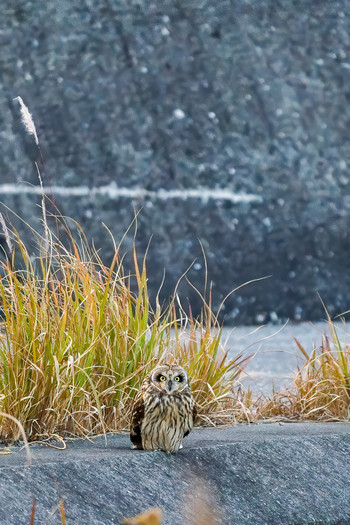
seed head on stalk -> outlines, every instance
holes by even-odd
[[[37,146],[39,146],[39,142],[37,134],[36,129],[32,116],[29,111],[27,107],[20,96],[18,96],[13,100],[15,100],[19,101],[22,120],[22,122],[25,128],[28,133],[34,136],[35,142]]]

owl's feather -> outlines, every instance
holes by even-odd
[[[133,406],[132,411],[132,417],[130,433],[130,438],[134,446],[134,448],[142,450],[142,444],[141,429],[142,421],[144,417],[144,404],[143,395],[142,391],[139,391],[136,396]]]
[[[193,424],[194,426],[197,416],[197,408],[195,404],[193,404],[192,416],[193,420]],[[191,429],[187,430],[184,434],[184,438],[185,437],[190,433]]]
[[[183,438],[189,434],[193,427],[197,413],[186,371],[177,365],[159,365],[144,380],[139,391],[136,396],[132,411],[132,416],[130,432],[130,438],[135,448],[147,450],[161,449],[167,452],[177,452],[181,446]]]

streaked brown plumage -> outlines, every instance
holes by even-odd
[[[187,436],[193,427],[196,415],[196,410],[187,373],[180,365],[163,364],[156,367],[144,380],[139,391],[136,396],[133,407],[130,434],[130,438],[135,448],[143,450],[155,450],[160,449],[170,453],[178,451],[182,444],[183,437]]]

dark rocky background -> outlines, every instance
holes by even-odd
[[[170,296],[181,273],[196,259],[187,277],[202,291],[204,284],[204,266],[199,239],[203,245],[208,260],[208,277],[213,283],[214,305],[218,305],[227,292],[248,280],[270,275],[269,279],[244,287],[227,299],[225,311],[227,322],[242,323],[277,321],[288,317],[296,320],[317,319],[325,316],[317,291],[332,314],[350,309],[350,214],[349,175],[350,151],[350,1],[346,0],[230,0],[159,0],[91,0],[29,1],[3,0],[0,22],[0,200],[38,228],[39,201],[32,186],[15,185],[22,180],[38,186],[34,161],[39,159],[36,146],[20,125],[15,97],[20,95],[33,114],[49,175],[43,182],[62,212],[78,220],[109,262],[113,248],[103,221],[119,240],[134,217],[134,210],[143,208],[138,218],[137,249],[141,256],[153,234],[147,262],[151,293],[154,298],[166,268],[163,298]],[[185,280],[180,288],[183,303],[189,298],[194,310],[198,311],[200,299]],[[124,248],[129,254],[134,232],[125,239]]]

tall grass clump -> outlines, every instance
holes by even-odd
[[[339,421],[350,421],[350,346],[341,343],[334,324],[327,313],[331,337],[324,336],[320,348],[314,348],[310,354],[306,350],[300,343],[296,341],[304,362],[297,372],[291,387],[281,392],[276,392],[260,406],[259,415],[264,418],[284,418],[292,420]]]
[[[42,195],[43,236],[31,229],[37,244],[37,254],[32,256],[16,229],[7,225],[0,213],[0,224],[7,247],[0,269],[0,310],[3,320],[0,327],[0,439],[16,439],[23,430],[29,439],[40,439],[41,435],[86,435],[126,429],[134,396],[145,376],[160,361],[177,361],[186,366],[192,379],[193,391],[199,410],[199,421],[212,424],[247,418],[242,395],[233,394],[233,386],[244,366],[241,355],[231,362],[222,347],[220,326],[209,301],[203,300],[203,312],[198,320],[185,313],[176,294],[168,307],[162,308],[157,299],[155,308],[150,308],[145,259],[140,266],[134,249],[134,275],[125,275],[119,246],[114,242],[114,256],[110,265],[106,266],[99,254],[89,243],[81,227],[73,221],[78,234],[74,237],[66,219],[57,215],[55,231],[65,230],[65,242],[48,227],[45,193],[37,162],[36,164]],[[18,105],[25,130],[34,138],[45,176],[49,180],[33,117],[20,96],[13,100]]]
[[[134,250],[134,275],[125,275],[120,255],[120,246],[115,245],[115,253],[111,265],[107,267],[96,250],[90,246],[81,228],[75,224],[79,234],[75,239],[65,220],[61,219],[69,242],[61,242],[44,221],[45,234],[41,237],[34,232],[39,247],[36,257],[31,256],[17,231],[11,226],[6,226],[9,250],[3,261],[0,282],[0,307],[3,318],[0,334],[0,411],[10,415],[21,423],[29,439],[40,439],[40,435],[85,435],[127,429],[133,397],[145,375],[160,361],[176,360],[186,366],[192,379],[194,395],[199,407],[200,421],[207,423],[225,422],[245,417],[240,404],[233,395],[233,385],[244,365],[240,357],[231,362],[222,348],[220,326],[209,305],[204,302],[202,316],[198,320],[186,315],[181,307],[177,308],[175,298],[168,308],[161,308],[159,301],[153,310],[149,303],[145,260],[140,266]],[[11,419],[0,416],[0,438],[15,439],[19,436],[18,427]]]

